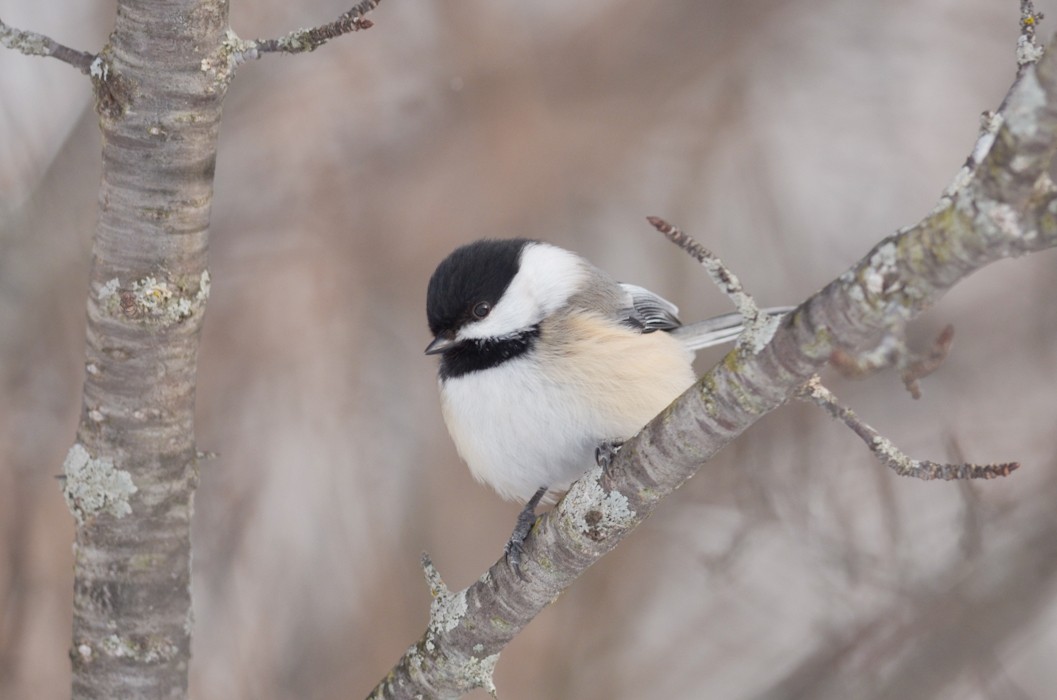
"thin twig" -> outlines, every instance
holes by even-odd
[[[1017,73],[1011,87],[996,110],[987,110],[981,114],[981,131],[977,141],[965,165],[944,192],[944,199],[950,199],[966,184],[993,146],[996,136],[1004,121],[1010,97],[1015,93],[1017,87],[1027,73],[1028,68],[1038,62],[1044,52],[1044,48],[1038,44],[1036,35],[1039,24],[1044,17],[1044,13],[1036,11],[1032,0],[1020,0],[1020,34],[1018,38],[1016,52]]]
[[[436,597],[441,595],[450,594],[450,591],[443,581],[439,572],[433,563],[429,553],[423,552],[421,556],[421,566],[432,596]]]
[[[941,366],[948,356],[952,345],[954,334],[954,327],[948,324],[935,339],[927,354],[909,358],[901,372],[901,379],[913,398],[918,400],[921,396],[919,381],[929,375]]]
[[[259,59],[264,53],[284,53],[293,54],[313,51],[332,39],[348,33],[369,29],[374,23],[365,16],[376,8],[383,0],[362,0],[334,21],[317,27],[295,30],[275,39],[229,40],[232,51],[231,57],[236,65],[251,59]]]
[[[677,227],[657,216],[647,216],[648,222],[664,235],[701,264],[715,283],[730,299],[738,310],[747,320],[759,316],[759,309],[755,301],[744,289],[736,275],[713,253]]]
[[[900,371],[902,381],[915,400],[921,397],[920,381],[940,367],[949,354],[954,334],[954,328],[950,325],[946,326],[936,338],[927,352],[923,354],[911,352],[907,347],[903,336],[902,323],[898,328],[886,333],[872,350],[854,355],[842,349],[835,349],[830,358],[831,363],[843,376],[854,379],[860,379],[887,368],[894,367]]]
[[[823,408],[834,418],[841,421],[861,438],[873,454],[884,464],[901,476],[910,476],[925,480],[990,479],[1006,476],[1021,466],[1017,462],[983,465],[967,463],[961,464],[945,464],[924,460],[915,460],[902,453],[893,443],[860,419],[854,412],[842,405],[836,397],[815,376],[803,385],[795,397],[814,403]]]
[[[944,195],[949,195],[957,188],[963,185],[968,176],[974,171],[988,153],[1003,122],[1009,99],[1016,87],[1025,76],[1028,68],[1038,62],[1044,52],[1044,48],[1037,41],[1037,31],[1039,24],[1044,17],[1044,13],[1036,11],[1032,0],[1020,0],[1020,34],[1017,42],[1016,55],[1017,71],[1013,84],[996,110],[985,111],[981,118],[981,132],[977,142],[962,172],[948,188]]]
[[[1037,62],[1044,50],[1038,43],[1036,36],[1038,25],[1045,16],[1042,12],[1036,11],[1032,0],[1020,0],[1020,35],[1017,48],[1018,78],[1022,74],[1027,65]]]
[[[701,264],[713,281],[732,302],[745,321],[745,330],[739,337],[737,346],[756,353],[769,341],[782,317],[762,312],[753,297],[745,291],[738,277],[713,253],[677,227],[657,216],[648,216],[647,221],[670,241],[678,246]]]
[[[70,48],[42,34],[17,29],[6,24],[0,18],[0,42],[4,47],[9,48],[30,56],[42,56],[55,58],[77,68],[84,74],[88,74],[96,55]]]

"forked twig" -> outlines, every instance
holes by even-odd
[[[797,398],[811,402],[823,408],[834,418],[841,421],[861,438],[873,454],[884,464],[902,476],[909,476],[925,480],[990,479],[1007,476],[1021,466],[1016,462],[982,465],[969,463],[957,464],[946,464],[923,460],[915,460],[902,453],[893,443],[863,421],[850,409],[841,404],[835,395],[822,385],[816,375],[803,385],[796,394]]]

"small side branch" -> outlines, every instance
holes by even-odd
[[[874,349],[854,356],[843,349],[836,349],[831,356],[831,363],[845,377],[856,379],[865,377],[886,368],[893,367],[899,370],[905,386],[915,400],[921,397],[920,381],[940,367],[949,354],[953,342],[954,330],[952,325],[946,326],[936,338],[926,354],[912,353],[907,347],[902,335],[902,323],[899,330],[886,333]]]
[[[96,55],[70,48],[42,34],[17,29],[6,24],[0,18],[0,42],[4,47],[18,51],[26,55],[52,57],[64,62],[79,69],[84,74],[88,75]]]
[[[733,303],[738,311],[748,320],[756,317],[761,313],[753,297],[746,292],[737,276],[714,254],[676,226],[657,216],[648,216],[647,221],[670,241],[678,246],[701,264],[714,282]]]
[[[739,336],[738,347],[748,349],[755,353],[769,342],[781,317],[762,312],[753,297],[745,291],[738,277],[713,253],[677,227],[657,216],[647,216],[648,222],[669,240],[678,246],[702,265],[711,279],[732,302],[745,321],[745,331]]]
[[[258,59],[265,53],[282,53],[295,54],[313,51],[333,39],[346,34],[371,28],[374,23],[365,17],[380,4],[383,0],[362,0],[334,21],[317,27],[296,30],[277,38],[233,42],[232,58],[236,65],[251,59]]]
[[[965,164],[944,192],[944,198],[949,200],[954,198],[961,189],[965,187],[994,144],[997,135],[1004,122],[1010,99],[1023,79],[1029,67],[1035,65],[1041,58],[1045,49],[1037,42],[1037,32],[1039,24],[1044,17],[1044,13],[1036,11],[1032,0],[1020,0],[1020,30],[1016,50],[1016,76],[1011,87],[996,110],[985,111],[981,116],[981,128],[977,142]]]
[[[863,421],[852,411],[840,403],[836,396],[820,383],[819,377],[815,376],[805,383],[796,394],[797,398],[814,403],[823,408],[834,418],[841,421],[861,438],[877,459],[901,476],[910,476],[925,480],[990,479],[1007,476],[1021,466],[1016,462],[986,465],[970,464],[943,464],[925,460],[915,460],[902,453],[892,442]]]
[[[921,397],[920,380],[928,376],[941,366],[949,354],[953,340],[954,332],[953,326],[948,324],[935,339],[932,346],[926,354],[913,356],[901,367],[901,379],[914,400]]]
[[[1017,52],[1018,74],[1028,65],[1037,62],[1043,52],[1043,47],[1039,46],[1036,35],[1039,22],[1044,19],[1044,14],[1036,10],[1032,0],[1020,0],[1020,36],[1018,40]]]

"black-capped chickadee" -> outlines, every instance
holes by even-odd
[[[672,303],[645,289],[616,281],[578,255],[548,243],[524,239],[482,240],[458,248],[438,265],[428,284],[427,319],[434,338],[424,352],[440,355],[439,380],[443,418],[458,451],[477,480],[486,483],[506,499],[527,503],[506,552],[519,576],[520,547],[534,520],[534,509],[541,498],[554,499],[596,463],[599,449],[617,445],[630,438],[696,381],[691,365],[696,350],[735,339],[742,329],[742,317],[735,313],[683,326]]]

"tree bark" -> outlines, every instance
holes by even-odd
[[[114,33],[91,67],[103,140],[103,168],[87,310],[87,356],[83,403],[76,444],[67,459],[66,496],[77,518],[72,661],[74,698],[157,697],[186,697],[192,621],[190,582],[190,524],[198,470],[193,422],[197,349],[209,284],[206,255],[221,104],[228,76],[213,54],[220,51],[228,23],[227,0],[119,0]]]
[[[87,357],[82,409],[77,438],[64,463],[64,496],[77,521],[72,661],[74,698],[186,697],[192,625],[190,524],[198,472],[193,420],[197,349],[210,282],[205,260],[222,101],[237,64],[265,53],[306,53],[337,37],[374,26],[366,16],[381,0],[361,0],[331,23],[268,40],[242,40],[228,28],[228,0],[119,0],[113,34],[99,54],[75,50],[39,33],[17,29],[0,20],[0,45],[28,55],[57,58],[92,77],[103,140],[103,169],[87,306]]]

